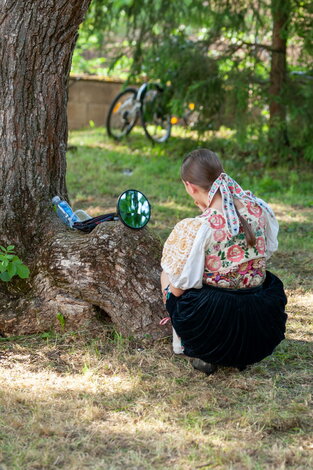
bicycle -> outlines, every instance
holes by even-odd
[[[108,135],[116,140],[120,140],[129,134],[139,119],[140,118],[145,134],[151,141],[160,143],[164,142],[170,137],[172,124],[170,115],[167,111],[164,97],[165,93],[160,85],[151,83],[143,83],[138,89],[134,88],[127,88],[118,94],[114,99],[109,109],[106,122],[106,126]]]

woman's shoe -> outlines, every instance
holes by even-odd
[[[206,362],[198,358],[192,360],[192,366],[196,369],[200,371],[206,373],[204,374],[210,375],[214,373],[217,369],[217,365],[209,363]]]

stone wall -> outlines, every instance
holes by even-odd
[[[108,111],[112,102],[115,97],[123,87],[124,83],[122,80],[113,80],[99,77],[83,76],[71,76],[69,84],[68,117],[68,122],[69,130],[82,129],[90,126],[90,120],[97,126],[105,126]],[[216,120],[215,126],[223,125],[231,127],[236,117],[236,108],[226,94],[225,101]],[[256,118],[260,118],[257,114]]]
[[[123,85],[123,81],[117,81],[91,77],[85,77],[75,76],[70,78],[69,86],[68,107],[68,125],[70,130],[79,129],[89,126],[92,120],[96,126],[104,126],[110,105],[114,98],[121,89]]]

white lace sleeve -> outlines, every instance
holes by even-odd
[[[175,287],[185,290],[191,288],[201,288],[204,269],[205,255],[205,245],[210,229],[208,225],[202,220],[196,218],[190,219],[183,220],[177,224],[164,244],[161,265],[163,269],[169,277],[170,283]]]
[[[259,198],[256,198],[257,202],[260,204],[263,209],[263,213],[266,218],[265,234],[266,242],[266,258],[269,259],[272,255],[278,248],[278,239],[279,225],[274,213],[270,206],[266,202]]]
[[[278,247],[278,238],[279,225],[277,220],[275,216],[269,216],[268,214],[267,219],[268,223],[265,229],[266,245],[266,258],[269,259],[274,252],[277,251]]]

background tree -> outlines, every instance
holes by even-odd
[[[270,76],[269,102],[271,139],[273,143],[275,142],[278,147],[282,145],[289,145],[289,141],[287,133],[286,112],[286,106],[283,97],[287,84],[287,46],[288,30],[290,19],[291,5],[289,0],[272,0],[271,8],[273,21],[272,34],[272,46]]]
[[[118,223],[104,224],[89,235],[68,231],[52,211],[51,198],[57,194],[66,199],[67,193],[65,180],[67,135],[67,86],[72,54],[77,36],[77,31],[91,0],[35,0],[23,2],[8,0],[2,3],[0,13],[1,62],[0,117],[1,121],[0,218],[1,230],[0,245],[15,244],[17,253],[30,268],[32,276],[27,280],[13,280],[9,283],[0,282],[0,334],[26,333],[46,330],[58,324],[57,317],[62,315],[69,326],[87,323],[94,324],[96,315],[111,317],[124,333],[143,334],[147,333],[158,334],[158,318],[162,317],[162,304],[158,294],[159,280],[160,243],[146,230],[136,233]]]

